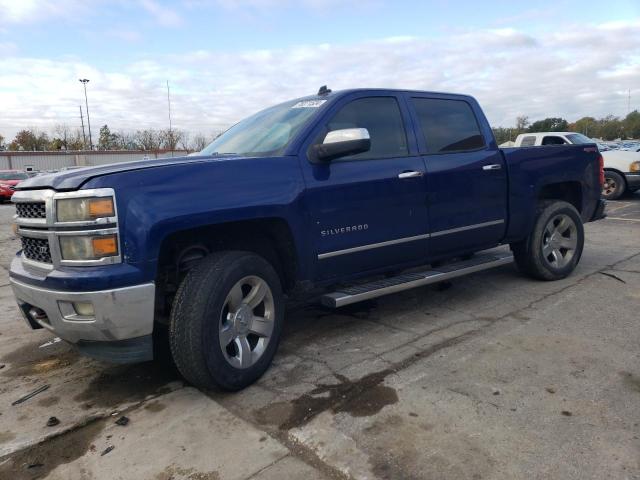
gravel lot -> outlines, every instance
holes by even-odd
[[[640,479],[640,195],[609,204],[608,219],[586,225],[587,241],[580,266],[569,279],[548,283],[525,279],[510,266],[456,280],[452,285],[422,288],[336,311],[313,307],[291,308],[283,342],[272,369],[255,385],[237,394],[203,393],[185,385],[170,365],[160,362],[129,366],[114,366],[79,357],[72,348],[43,330],[31,331],[20,318],[8,284],[7,267],[18,245],[9,228],[13,206],[0,207],[0,479],[260,479],[303,478],[412,479]],[[11,403],[45,384],[49,388],[17,406]]]

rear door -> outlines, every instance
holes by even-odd
[[[307,157],[301,160],[306,187],[305,200],[310,226],[309,237],[314,246],[315,279],[327,279],[424,261],[426,257],[427,239],[427,217],[424,163],[418,153],[406,105],[395,94],[361,92],[341,99],[326,116],[311,135],[310,145],[321,143],[329,131],[350,128],[367,128],[371,139],[371,151],[319,164],[310,162]]]
[[[425,162],[428,196],[428,212],[430,232],[429,253],[432,258],[482,249],[496,245],[504,238],[507,209],[507,174],[503,155],[497,148],[491,134],[483,130],[477,116],[482,114],[478,106],[464,99],[454,99],[438,96],[409,94],[408,102],[411,107],[417,129],[419,148]]]

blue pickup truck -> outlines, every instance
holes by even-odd
[[[20,309],[31,328],[47,328],[88,355],[109,361],[132,362],[151,360],[157,338],[167,337],[175,364],[188,381],[203,388],[240,389],[255,381],[269,367],[281,337],[286,299],[316,300],[334,308],[513,262],[527,275],[544,281],[564,278],[574,270],[582,254],[584,239],[583,223],[604,217],[604,205],[600,195],[603,179],[602,158],[594,144],[499,149],[479,104],[471,96],[414,91],[364,89],[333,92],[323,86],[317,94],[276,105],[237,123],[196,156],[107,165],[36,177],[22,182],[13,198],[17,211],[15,219],[23,247],[11,264],[10,279]],[[510,251],[493,248],[502,244],[510,245]]]

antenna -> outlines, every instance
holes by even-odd
[[[317,94],[318,96],[322,96],[327,95],[333,90],[329,89],[328,89],[326,85],[322,85],[324,86],[321,86]]]

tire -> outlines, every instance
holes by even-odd
[[[615,200],[621,197],[625,193],[626,187],[626,182],[623,176],[616,172],[615,171],[605,170],[604,174],[605,180],[602,190],[602,197],[608,200]]]
[[[520,271],[536,279],[549,281],[562,279],[571,274],[579,262],[584,246],[584,229],[580,215],[573,205],[563,201],[544,201],[539,204],[533,229],[529,236],[523,241],[511,245],[515,261]]]
[[[191,270],[182,282],[174,299],[170,318],[169,337],[171,352],[178,370],[188,382],[200,388],[237,391],[255,382],[269,367],[277,349],[284,321],[284,303],[280,280],[274,268],[260,256],[250,252],[229,251],[212,254]]]

